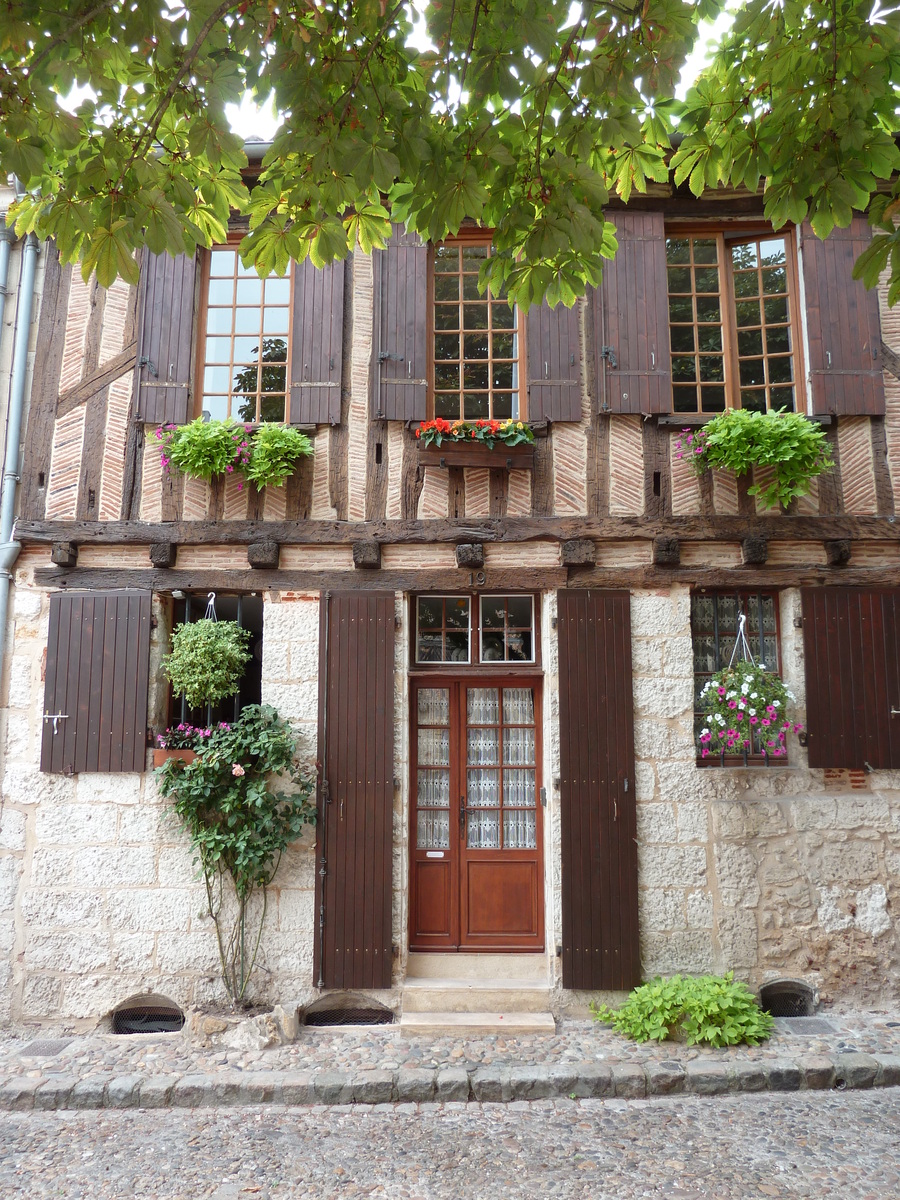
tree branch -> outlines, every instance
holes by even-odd
[[[343,127],[353,95],[368,67],[370,61],[376,50],[400,13],[407,4],[407,0],[401,0],[391,12],[377,35],[373,40],[359,69],[349,86],[337,102],[334,107],[346,100],[339,124],[339,128]]]
[[[479,12],[481,5],[481,0],[476,0],[475,6],[473,14],[473,19],[469,42],[460,77],[460,94],[463,91],[465,79],[473,50],[477,29]]]
[[[50,42],[35,58],[27,67],[27,73],[30,78],[44,60],[51,54],[56,47],[67,41],[74,33],[103,12],[111,8],[115,0],[102,0],[99,4],[75,21],[61,34]]]

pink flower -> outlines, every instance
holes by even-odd
[[[729,700],[728,702],[728,706],[730,709],[734,709],[737,707],[737,703],[733,700]]]
[[[245,775],[245,771],[242,765],[235,763],[232,767],[232,775],[236,777],[242,777]]]
[[[230,464],[226,466],[226,472],[231,473],[234,469],[233,465]]]
[[[753,716],[749,717],[750,724],[754,725],[758,723],[758,721],[757,717]]]

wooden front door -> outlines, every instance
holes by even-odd
[[[412,738],[411,891],[410,947],[413,951],[440,950],[538,951],[543,949],[543,876],[540,759],[540,678],[514,676],[419,679],[411,683]]]

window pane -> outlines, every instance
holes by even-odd
[[[767,324],[786,324],[788,320],[788,306],[787,297],[781,298],[767,298],[764,302],[765,319]]]
[[[515,401],[517,393],[507,393],[493,392],[493,411],[492,416],[496,419],[511,419],[517,412],[517,405]]]
[[[234,275],[236,256],[236,251],[225,248],[217,248],[210,251],[210,276],[226,276],[230,278]]]
[[[204,371],[204,394],[223,393],[229,391],[230,379],[230,368],[226,366],[207,366]]]
[[[489,384],[488,366],[468,363],[466,363],[464,369],[464,385],[466,389],[487,389]]]
[[[258,308],[261,304],[262,298],[262,281],[258,278],[246,278],[237,280],[236,289],[236,304],[241,305],[252,305]]]
[[[765,382],[764,361],[762,358],[742,360],[740,364],[740,379],[742,387],[747,386],[763,384]]]
[[[464,355],[467,360],[489,359],[489,339],[487,334],[467,334],[464,338]]]
[[[482,297],[478,289],[478,275],[463,275],[463,298],[467,300],[478,300]]]
[[[465,328],[475,330],[488,328],[488,305],[485,303],[481,304],[467,303],[463,305],[463,319]]]
[[[736,298],[748,298],[757,296],[759,293],[759,281],[757,273],[755,272],[736,272],[734,275],[734,294]]]
[[[533,693],[531,688],[503,688],[503,719],[505,724],[520,725],[534,724],[534,714]]]
[[[435,365],[435,385],[437,389],[453,389],[458,392],[460,384],[460,368],[458,364],[451,364],[439,361]]]
[[[450,781],[449,770],[419,769],[418,773],[417,794],[417,803],[419,807],[442,808],[449,807],[450,791]]]
[[[426,725],[449,725],[449,690],[442,688],[419,688],[417,695],[417,715],[419,724]]]
[[[670,345],[673,352],[678,352],[693,351],[695,348],[695,331],[693,326],[685,326],[673,325],[670,329]]]
[[[510,334],[499,334],[495,333],[492,337],[493,358],[498,359],[507,359],[512,358],[515,352],[514,343],[514,337]]]
[[[758,326],[760,323],[760,306],[758,301],[740,301],[735,304],[736,316],[736,322],[739,327],[748,326]]]
[[[223,396],[204,395],[202,403],[203,405],[202,411],[211,420],[223,420],[227,418],[228,414],[228,396]]]
[[[420,630],[438,628],[442,627],[443,600],[438,598],[419,598],[417,602],[418,624]]]
[[[784,239],[772,239],[763,241],[759,243],[759,249],[760,261],[763,266],[781,264],[786,262],[786,244]]]
[[[505,639],[503,633],[487,632],[482,634],[481,653],[482,662],[495,662],[504,661],[505,651]]]
[[[783,266],[770,269],[764,270],[762,276],[764,293],[770,294],[779,293],[784,293],[786,290],[786,270]]]
[[[757,268],[757,248],[755,242],[733,245],[731,251],[733,265],[735,269],[746,268]]]
[[[791,349],[790,329],[787,325],[782,327],[769,327],[766,331],[766,345],[767,351],[771,354],[786,352]]]
[[[712,356],[700,356],[700,377],[701,381],[720,381],[724,379],[724,365],[723,361],[720,357]]]
[[[690,242],[688,239],[668,238],[666,242],[666,254],[667,262],[674,264],[685,263],[690,261]]]
[[[288,305],[290,298],[290,282],[289,278],[269,277],[264,284],[265,305]]]
[[[459,327],[459,305],[435,304],[434,316],[435,328],[441,330],[457,330]]]
[[[242,334],[254,334],[258,336],[260,329],[260,312],[258,308],[243,307],[234,310],[234,328],[236,333]]]
[[[533,616],[533,598],[529,596],[510,596],[507,601],[508,619],[511,626],[525,627],[531,628]]]
[[[793,377],[793,366],[791,357],[777,357],[769,360],[769,377],[771,382],[776,383],[784,383],[791,382]]]
[[[477,725],[499,725],[500,713],[498,688],[467,688],[467,723]]]
[[[512,387],[513,381],[513,373],[514,369],[512,363],[502,363],[493,365],[491,376],[491,382],[492,388],[501,389],[507,389]]]
[[[766,412],[766,395],[764,389],[741,389],[741,407],[750,411]]]
[[[436,393],[434,402],[435,408],[435,416],[450,419],[456,419],[460,417],[459,398],[458,392],[452,393]]]
[[[696,387],[675,386],[673,389],[673,407],[675,412],[684,413],[697,411],[697,391]]]
[[[693,289],[692,284],[691,269],[687,268],[674,268],[670,267],[668,270],[668,289],[670,293],[691,293]]]
[[[435,276],[434,291],[435,301],[459,301],[459,283],[458,276],[449,274],[441,274]]]
[[[207,333],[231,334],[233,316],[231,308],[209,308],[207,312]]]
[[[491,305],[491,311],[492,327],[495,329],[514,329],[516,325],[516,316],[515,309],[510,307],[508,303],[504,302],[496,302]]]
[[[701,388],[702,398],[702,411],[709,413],[722,412],[725,408],[725,389],[723,385],[706,384]]]
[[[509,769],[504,772],[504,807],[535,808],[535,776],[532,770]]]
[[[467,791],[466,800],[467,806],[494,808],[498,807],[500,802],[500,771],[496,768],[487,769],[481,768],[469,768],[466,773],[467,779]]]
[[[708,267],[710,268],[695,269],[695,288],[697,292],[710,293],[718,293],[719,289],[718,272],[716,268]]]
[[[467,662],[469,658],[469,640],[468,633],[447,632],[445,640],[446,652],[446,661],[457,662]]]
[[[738,335],[738,351],[741,356],[757,355],[761,355],[763,351],[762,336],[761,330],[750,330],[746,331],[741,331]]]
[[[446,623],[448,627],[469,629],[469,598],[446,598]]]
[[[503,812],[503,826],[504,846],[510,849],[534,849],[536,845],[536,817],[534,812],[515,810]]]
[[[701,322],[720,322],[720,301],[718,296],[699,296],[696,298],[697,320]]]
[[[280,334],[287,335],[289,328],[289,309],[278,307],[266,307],[263,314],[263,331],[267,334]]]
[[[533,765],[535,754],[535,737],[533,728],[526,728],[508,727],[503,730],[503,764],[516,766],[523,765]]]
[[[500,847],[500,813],[496,810],[484,810],[467,814],[467,847],[475,849],[495,849]]]
[[[464,416],[467,420],[484,418],[485,419],[489,417],[489,397],[487,393],[472,393],[466,392],[464,398]]]
[[[499,738],[500,730],[495,728],[468,728],[467,733],[467,765],[499,765],[499,759],[500,745]]]
[[[435,250],[435,272],[457,272],[459,268],[459,259],[458,246],[439,245]]]
[[[684,382],[696,380],[696,366],[694,356],[688,357],[679,357],[673,358],[672,367],[674,380]]]
[[[713,239],[706,239],[698,238],[693,240],[693,255],[695,263],[715,263],[718,261],[717,254],[717,242]]]
[[[234,296],[234,281],[229,277],[228,279],[211,279],[209,283],[208,302],[213,305],[232,305]]]
[[[418,761],[419,765],[449,766],[449,729],[441,729],[419,728],[418,733]]]
[[[670,322],[691,322],[693,319],[693,307],[691,297],[682,295],[677,295],[669,297],[669,316]]]
[[[698,336],[699,350],[705,352],[722,352],[722,334],[720,326],[698,326]]]
[[[435,350],[435,356],[436,360],[455,360],[459,358],[459,338],[457,334],[437,334],[434,342]]]
[[[417,849],[445,849],[450,847],[449,818],[449,813],[445,811],[418,811],[417,818]]]

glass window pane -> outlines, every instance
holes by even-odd
[[[717,263],[717,243],[715,239],[709,239],[695,238],[693,241],[693,257],[695,263]]]
[[[229,410],[227,396],[218,396],[204,395],[202,402],[202,413],[207,416],[210,420],[223,420],[227,418]]]
[[[748,330],[739,332],[738,337],[738,350],[740,356],[760,355],[763,353],[762,334],[761,330]]]
[[[503,818],[503,828],[504,846],[510,849],[536,849],[536,815],[533,811],[504,811]]]
[[[485,244],[476,244],[462,246],[462,270],[466,272],[473,272],[477,273],[481,265],[482,261],[488,257],[488,246]]]
[[[267,307],[263,311],[263,331],[267,334],[280,334],[287,335],[289,328],[289,309],[281,307]]]
[[[426,766],[449,766],[449,729],[418,728],[418,764]]]
[[[259,308],[243,307],[234,310],[234,327],[236,333],[254,334],[258,335],[260,330],[260,312]]]
[[[507,644],[507,660],[512,661],[533,661],[534,656],[531,630],[515,630],[508,632],[506,640]]]
[[[684,326],[674,325],[670,327],[670,344],[672,352],[685,352],[692,351],[696,348],[695,343],[695,332],[693,326]]]
[[[701,352],[722,352],[722,332],[720,326],[700,326],[698,329],[698,347]]]
[[[493,418],[499,420],[510,419],[516,414],[514,411],[514,400],[517,394],[515,393],[507,393],[495,392],[493,395]]]
[[[506,598],[483,596],[481,600],[481,620],[483,628],[504,628],[506,619]]]
[[[262,281],[258,278],[244,278],[238,280],[236,286],[236,304],[241,305],[252,305],[260,307],[262,299]]]
[[[469,662],[469,637],[467,632],[448,632],[445,636],[445,656],[447,662]]]
[[[240,421],[249,422],[255,422],[257,419],[257,398],[256,394],[250,395],[234,394],[232,398],[232,414]]]
[[[459,357],[460,346],[459,345],[459,338],[457,334],[439,334],[435,336],[434,344],[436,360],[457,360]]]
[[[498,301],[491,304],[491,320],[493,329],[513,329],[516,325],[516,318],[515,309],[510,307],[506,301]]]
[[[701,381],[720,381],[724,379],[724,365],[722,357],[705,355],[700,357],[700,377]]]
[[[503,761],[505,765],[534,765],[535,745],[535,733],[533,728],[524,728],[508,727],[503,729]]]
[[[708,384],[704,384],[701,390],[702,411],[708,413],[724,412],[725,407],[725,389],[723,385]]]
[[[483,632],[481,646],[481,658],[483,662],[497,662],[504,661],[506,645],[503,632]]]
[[[261,372],[261,392],[266,393],[279,393],[284,394],[286,389],[286,365],[274,365],[270,363],[263,365]]]
[[[739,269],[756,268],[758,263],[756,242],[732,244],[731,249],[732,264],[735,270]]]
[[[721,320],[720,311],[720,301],[718,296],[699,296],[696,298],[697,320],[701,322],[718,322]]]
[[[791,347],[790,329],[787,325],[782,327],[768,327],[766,330],[766,349],[769,354],[784,353],[790,351]]]
[[[764,389],[741,389],[741,407],[749,411],[766,412],[766,395]]]
[[[469,300],[477,300],[481,298],[478,288],[478,275],[474,274],[470,275],[463,275],[463,298]]]
[[[503,800],[504,806],[526,808],[535,807],[535,775],[533,770],[525,769],[508,769],[504,770],[503,788],[504,796]]]
[[[533,615],[533,598],[529,596],[510,596],[507,601],[508,621],[511,626],[531,628]]]
[[[434,402],[435,406],[435,416],[442,417],[448,419],[456,419],[460,418],[460,409],[459,394],[455,392],[453,393],[436,393]]]
[[[670,322],[691,322],[693,319],[693,304],[690,296],[684,295],[674,295],[669,297],[669,316]]]
[[[497,808],[500,803],[500,769],[467,768],[467,787],[466,802],[467,806]]]
[[[434,297],[436,301],[459,301],[459,280],[458,276],[449,274],[436,274],[434,284]]]
[[[668,270],[668,289],[669,293],[685,293],[689,294],[693,291],[691,271],[690,268],[670,267]]]
[[[439,330],[457,330],[459,327],[459,306],[447,304],[435,304],[434,316],[435,328]]]
[[[775,267],[763,271],[762,280],[764,293],[768,294],[785,293],[787,284],[785,267]]]
[[[762,266],[782,264],[786,262],[786,244],[784,239],[772,239],[759,242],[759,249],[760,261]]]
[[[288,305],[290,298],[290,278],[268,277],[264,285],[264,301],[266,305]]]
[[[233,311],[231,308],[209,308],[207,312],[207,333],[230,334],[232,329]]]
[[[766,298],[764,302],[765,319],[767,324],[786,324],[788,320],[788,302],[786,297],[780,298]]]
[[[682,382],[693,381],[696,379],[696,363],[695,358],[691,355],[674,357],[672,362],[673,380]]]
[[[487,334],[464,335],[464,356],[466,360],[471,360],[488,359],[489,355],[489,339]]]
[[[258,362],[259,356],[259,338],[257,334],[247,336],[239,336],[234,338],[233,347],[233,362],[237,364]]]
[[[675,386],[673,389],[673,410],[680,413],[696,412],[698,403],[697,390],[695,386]]]
[[[210,276],[225,276],[232,277],[235,272],[236,251],[224,247],[212,249],[210,253]]]
[[[208,337],[206,341],[205,358],[207,363],[223,363],[228,364],[231,360],[231,339],[222,337]]]
[[[417,812],[417,849],[445,849],[450,847],[450,831],[449,812],[440,810],[434,811],[425,810]]]
[[[503,719],[506,724],[519,725],[530,725],[534,723],[534,716],[533,693],[531,688],[503,688]]]
[[[759,281],[757,273],[753,272],[736,272],[734,275],[734,294],[736,298],[751,298],[759,295]]]
[[[421,663],[426,662],[438,662],[443,661],[443,637],[441,633],[435,634],[420,634],[417,641],[417,661]]]
[[[499,334],[495,333],[492,337],[492,351],[494,359],[509,359],[513,357],[515,352],[514,345],[514,338],[512,334]]]
[[[467,733],[467,765],[499,765],[499,729],[493,728],[468,728]]]
[[[469,330],[488,329],[488,307],[487,303],[465,303],[463,306],[463,320],[464,328]]]
[[[450,775],[449,770],[437,769],[419,769],[417,773],[418,778],[417,787],[417,803],[419,807],[448,808],[450,801]]]
[[[489,395],[485,392],[480,393],[474,392],[465,392],[463,410],[465,419],[486,419],[490,416],[489,407]]]
[[[230,368],[226,365],[223,366],[207,366],[204,370],[204,394],[224,393],[229,391],[230,375]]]
[[[467,722],[471,725],[499,725],[499,694],[497,688],[467,688]]]
[[[208,296],[208,302],[212,305],[232,305],[234,296],[234,281],[230,278],[225,279],[211,279],[209,283]]]
[[[468,597],[449,597],[445,599],[446,623],[448,627],[469,629],[469,601]]]
[[[484,811],[468,812],[467,817],[467,847],[474,849],[495,849],[500,847],[500,812],[496,810],[482,810]]]
[[[769,378],[771,383],[787,383],[792,381],[793,377],[793,365],[791,357],[777,357],[768,359]]]
[[[695,289],[698,292],[711,293],[718,293],[719,289],[718,272],[716,268],[710,267],[709,268],[695,269]]]
[[[690,261],[690,240],[685,238],[668,238],[666,241],[666,253],[667,263],[674,264],[686,263]]]
[[[765,381],[764,362],[763,358],[743,359],[740,364],[740,379],[742,386],[762,385]]]
[[[435,386],[439,389],[453,389],[458,391],[460,384],[460,366],[456,363],[450,364],[446,362],[438,361],[435,364]]]
[[[417,717],[419,725],[449,725],[449,690],[441,688],[420,688],[417,693]]]
[[[459,247],[452,245],[441,245],[436,247],[435,252],[435,272],[457,272],[459,269]]]
[[[761,323],[760,316],[760,307],[758,301],[741,301],[736,303],[735,307],[736,313],[736,322],[739,327],[759,325]]]
[[[502,363],[493,365],[491,376],[491,383],[493,388],[504,389],[510,389],[513,384],[513,378],[514,368],[512,363]]]

